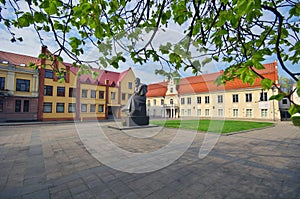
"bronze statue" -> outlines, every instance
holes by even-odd
[[[146,116],[146,101],[147,85],[141,83],[140,79],[138,78],[135,79],[135,84],[134,93],[128,100],[127,104],[122,108],[122,112],[126,112],[128,116]]]

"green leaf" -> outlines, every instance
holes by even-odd
[[[297,3],[295,3],[293,7],[290,9],[289,14],[292,15],[296,16],[300,16],[300,6],[299,2]]]
[[[283,93],[279,93],[279,94],[271,96],[269,99],[270,100],[278,100],[278,101],[282,100],[285,96]]]
[[[159,50],[160,50],[162,54],[168,54],[171,47],[171,43],[167,43],[166,45],[161,45],[159,46]]]
[[[264,79],[260,82],[260,83],[264,91],[265,90],[270,89],[272,86],[274,82],[271,80],[266,78]]]
[[[198,61],[200,60],[196,60],[192,62],[193,67],[196,68],[200,68],[201,66],[200,62]]]
[[[174,53],[171,53],[169,56],[170,62],[172,63],[176,63],[181,62],[181,58],[178,54]]]
[[[300,98],[300,80],[298,80],[297,85],[296,89],[297,87],[297,93]]]
[[[291,106],[288,111],[291,116],[297,113],[300,113],[300,106],[295,104],[291,105]]]
[[[213,56],[213,59],[218,62],[219,60],[219,56]]]
[[[33,23],[33,18],[31,14],[27,12],[25,13],[20,17],[18,19],[18,24],[20,28],[27,27],[31,24]]]
[[[212,58],[207,57],[205,58],[204,59],[201,63],[202,63],[202,67],[203,66],[211,62],[212,60]]]
[[[58,12],[58,8],[60,4],[60,1],[56,0],[51,0],[47,2],[49,3],[48,4],[46,3],[44,4],[44,8],[45,12],[49,15],[53,15],[57,13]]]
[[[257,61],[253,62],[254,67],[259,70],[265,69],[265,67],[259,62],[255,62]]]

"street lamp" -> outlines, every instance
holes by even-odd
[[[275,121],[275,103],[273,99],[273,121]],[[272,95],[274,95],[275,90],[275,86],[272,86],[271,90],[272,88]]]

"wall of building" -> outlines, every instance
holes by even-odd
[[[126,74],[122,79],[119,86],[120,88],[120,103],[121,107],[125,106],[128,101],[131,95],[132,96],[134,92],[134,90],[135,85],[134,81],[136,78],[134,73],[131,68],[130,68]],[[124,117],[127,115],[124,112],[120,111],[120,117]],[[125,97],[123,100],[122,96],[124,93]],[[131,84],[131,88],[130,86]]]
[[[1,63],[0,66],[0,77],[5,78],[5,83],[4,90],[0,90],[0,121],[28,121],[37,120],[38,100],[37,95],[38,97],[38,71],[32,69],[25,66],[20,66],[10,65],[9,63],[5,64]],[[21,91],[17,91],[17,79],[25,80],[29,80],[29,88],[27,92],[27,90]]]
[[[80,105],[81,103],[80,118],[82,120],[93,120],[102,119],[106,118],[105,111],[107,107],[106,102],[106,86],[100,86],[89,84],[81,84],[80,87],[81,92],[80,93]],[[87,90],[87,97],[84,97],[82,94],[83,90]],[[86,111],[82,109],[86,106]],[[95,97],[94,94],[92,97],[92,93],[95,93]],[[102,96],[102,91],[103,93],[103,99]]]
[[[179,111],[179,116],[185,118],[191,117],[195,117],[221,119],[227,118],[230,119],[248,119],[271,120],[280,120],[280,114],[279,105],[278,101],[274,100],[268,100],[271,95],[276,95],[277,91],[274,90],[264,91],[263,92],[267,92],[267,101],[260,101],[260,94],[262,91],[261,88],[248,88],[250,89],[233,90],[217,92],[201,93],[187,94],[178,96],[178,100],[173,96],[175,105],[177,103]],[[161,97],[155,97],[147,98],[147,106],[148,113],[150,117],[169,117],[165,114],[166,108],[170,109],[169,105],[170,96],[166,96],[165,98]],[[246,94],[252,94],[252,100],[246,103]],[[238,95],[238,102],[233,102],[233,95]],[[161,99],[164,99],[165,105],[163,106],[159,105]],[[209,98],[209,103],[206,103],[205,98]],[[201,102],[196,99],[201,97]],[[154,104],[155,99],[157,104],[155,106]],[[183,101],[180,99],[184,99]]]
[[[45,77],[43,85],[40,86],[41,91],[45,91],[43,93],[43,101],[39,102],[43,104],[42,116],[42,120],[72,120],[77,117],[76,116],[76,112],[70,112],[69,109],[69,104],[76,104],[77,102],[76,97],[73,97],[69,92],[71,87],[72,88],[76,88],[76,84],[77,80],[76,76],[73,74],[68,70],[66,72],[66,77],[64,82],[59,82],[58,78],[55,73],[55,70],[49,65],[53,63],[49,60],[46,60],[46,67],[42,69],[45,74],[45,70],[53,71],[53,78],[49,78]],[[52,86],[52,93],[51,97],[46,95],[45,87],[48,86]],[[66,71],[66,66],[63,64],[59,62],[56,63],[57,70],[65,69]],[[65,92],[63,96],[59,96],[58,93],[58,88],[64,88]],[[46,106],[46,103],[48,107],[49,102],[52,106],[51,112],[48,112],[48,108],[44,107]],[[63,112],[58,106],[62,107],[61,106],[63,103],[64,107]]]

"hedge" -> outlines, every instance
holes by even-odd
[[[293,116],[291,119],[294,125],[296,126],[300,126],[300,116]]]

